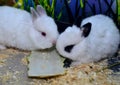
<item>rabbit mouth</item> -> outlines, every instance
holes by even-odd
[[[66,46],[64,50],[69,53],[70,53],[74,46],[75,45],[68,45],[70,46]]]

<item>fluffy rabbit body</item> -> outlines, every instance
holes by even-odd
[[[6,47],[13,47],[18,48],[24,50],[33,50],[44,49],[52,47],[56,40],[58,36],[57,26],[56,25],[53,19],[48,16],[47,16],[46,12],[42,6],[38,5],[35,11],[31,6],[30,12],[31,10],[31,14],[26,11],[19,9],[11,7],[5,6],[1,6],[0,9],[0,49],[6,49]]]
[[[72,60],[73,60],[72,64],[71,64],[72,66],[77,65],[83,63],[95,62],[103,58],[109,57],[111,56],[117,51],[119,43],[120,43],[120,36],[119,31],[112,20],[108,17],[103,15],[96,15],[87,18],[82,21],[80,28],[77,27],[73,25],[72,27],[68,27],[59,37],[57,41],[56,47],[59,53],[63,56]]]

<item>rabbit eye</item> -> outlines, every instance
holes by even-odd
[[[46,36],[46,33],[45,32],[41,32],[42,35],[45,36]]]

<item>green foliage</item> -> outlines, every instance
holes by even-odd
[[[23,0],[18,0],[14,5],[14,7],[21,8],[19,9],[24,9],[24,4]]]
[[[52,17],[57,19],[58,21],[60,19],[62,15],[62,11],[60,11],[60,12],[56,17],[55,12],[56,4],[57,0],[52,0],[52,3],[50,3],[50,0],[38,0],[38,3],[43,6],[46,10],[47,14]]]
[[[57,16],[55,13],[55,11],[57,0],[52,0],[52,3],[50,3],[50,0],[36,0],[39,2],[37,4],[33,1],[35,0],[19,0],[15,2],[17,3],[14,4],[14,8],[15,7],[29,11],[30,11],[30,7],[32,7],[36,8],[36,5],[38,4],[42,5],[45,9],[48,15],[55,19],[60,20],[60,19],[62,15],[62,9]]]
[[[88,1],[90,0],[76,0],[74,12],[75,10],[75,13],[72,13],[72,10],[70,6],[71,0],[62,0],[60,1],[64,2],[63,6],[61,6],[61,8],[58,14],[58,10],[56,14],[56,8],[57,0],[16,0],[16,2],[14,6],[15,7],[20,8],[25,10],[30,11],[30,7],[32,6],[32,7],[36,8],[37,3],[38,4],[42,5],[45,9],[48,15],[57,20],[60,20],[63,14],[63,10],[61,9],[66,9],[66,13],[68,14],[68,22],[71,23],[77,22],[78,19],[79,21],[88,16],[97,14],[98,12],[97,10],[99,10],[100,15],[101,14],[103,14],[103,11],[105,15],[112,16],[112,17],[117,24],[120,24],[120,0],[116,0],[116,13],[113,11],[112,6],[114,4],[115,0],[106,0],[100,1],[102,0],[96,0],[96,3],[98,3],[99,9],[96,10],[96,7],[95,4],[92,4]],[[102,3],[105,3],[106,4],[106,8],[109,8],[104,12],[105,11],[101,8],[103,8],[102,5]],[[85,12],[86,10],[86,5],[87,5],[91,12],[87,13]],[[81,16],[79,13],[81,9]]]
[[[54,17],[54,13],[55,9],[56,0],[53,0],[51,5],[49,0],[38,0],[39,4],[43,6],[46,10],[47,14],[53,17]]]
[[[84,6],[83,0],[80,0],[80,5],[82,9]]]
[[[120,23],[120,0],[116,0],[117,8],[118,21],[119,25]]]

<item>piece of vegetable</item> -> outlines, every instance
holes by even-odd
[[[28,76],[31,77],[36,77],[43,78],[55,76],[62,75],[66,73],[65,68],[63,68],[63,60],[65,59],[61,59],[63,58],[59,56],[61,55],[57,55],[59,54],[54,50],[52,51],[33,51],[29,57],[28,58],[29,63],[28,68],[29,68],[28,72]]]

